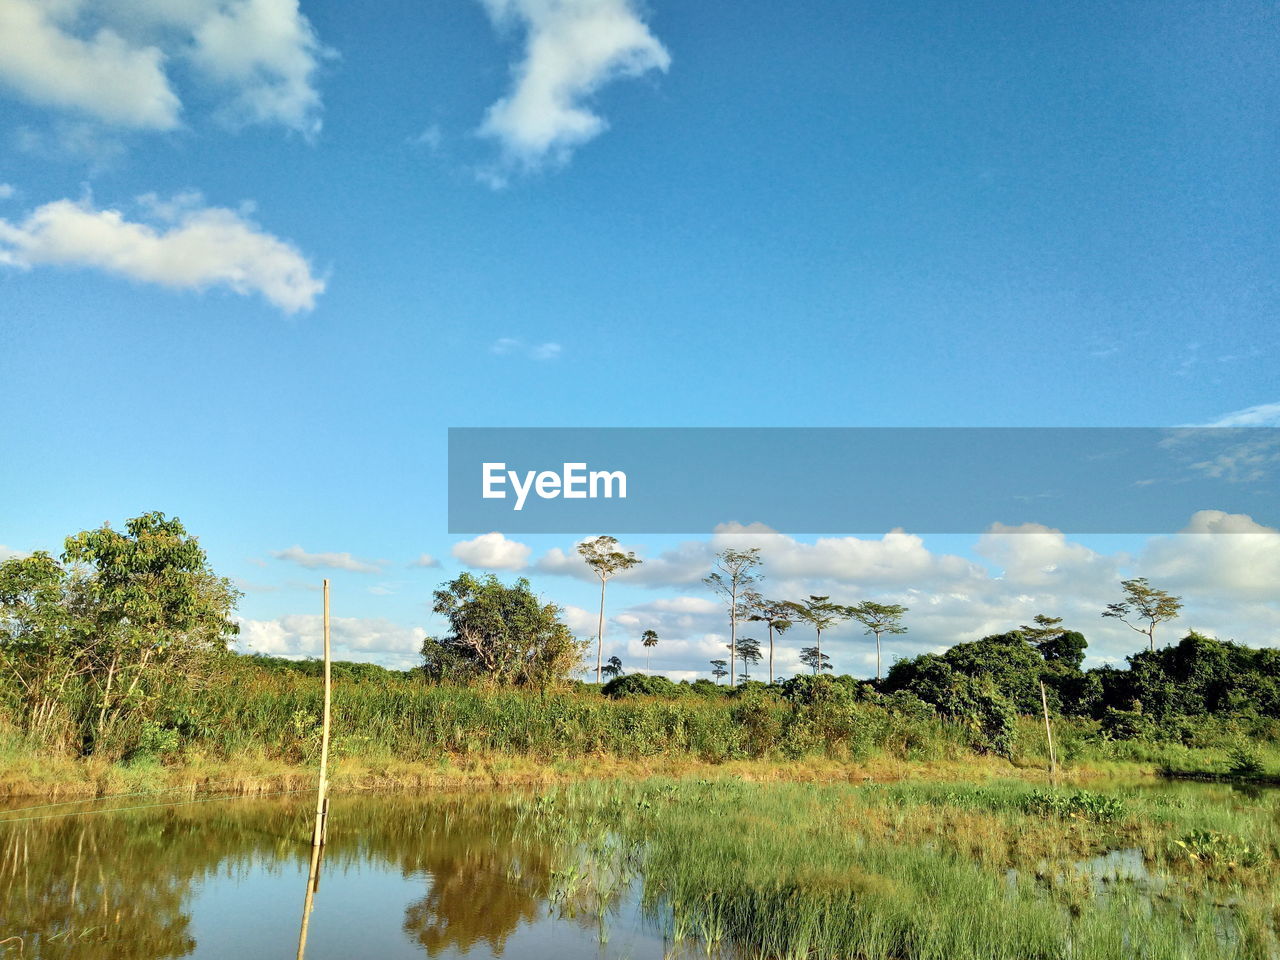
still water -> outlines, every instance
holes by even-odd
[[[231,960],[296,957],[310,865],[312,802],[304,795],[266,800],[244,799],[0,824],[0,957],[138,960],[185,957]],[[517,836],[509,806],[472,797],[429,801],[399,797],[335,797],[306,939],[307,959],[502,957],[556,960],[671,958],[655,923],[642,918],[635,885],[623,882],[605,899],[573,902],[555,894],[557,855],[545,843]],[[32,812],[63,814],[110,803]]]

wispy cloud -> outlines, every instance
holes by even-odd
[[[1280,426],[1280,402],[1256,405],[1224,414],[1211,422],[1198,425],[1208,427],[1247,427]]]
[[[412,567],[419,568],[439,568],[441,565],[439,559],[430,554],[423,553],[409,565]]]
[[[490,352],[496,355],[521,355],[530,359],[543,361],[557,359],[562,353],[562,347],[559,343],[549,342],[530,344],[520,339],[506,337],[500,338],[491,345]]]
[[[92,268],[144,282],[177,289],[201,290],[221,286],[243,295],[255,292],[288,314],[311,309],[326,285],[295,246],[259,228],[244,212],[204,205],[198,194],[185,194],[163,202],[152,196],[138,198],[143,217],[131,221],[119,209],[96,209],[90,201],[56,200],[36,208],[20,221],[0,220],[0,263],[23,268],[50,265]]]
[[[614,79],[640,76],[651,70],[667,71],[671,61],[669,52],[648,29],[632,0],[481,0],[493,24],[500,29],[519,29],[525,33],[524,57],[513,69],[513,90],[489,108],[479,133],[496,140],[503,150],[502,170],[489,171],[489,181],[496,186],[504,183],[505,171],[515,168],[530,170],[549,162],[565,162],[575,148],[600,134],[608,123],[586,105],[591,96]]]
[[[297,544],[283,550],[272,552],[272,556],[278,559],[293,563],[308,569],[337,569],[365,573],[381,573],[382,563],[357,558],[348,552],[308,552]]]

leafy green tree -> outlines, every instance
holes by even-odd
[[[50,738],[56,727],[71,721],[66,709],[68,698],[93,664],[88,656],[96,639],[87,611],[88,583],[86,575],[67,569],[47,553],[40,551],[30,556],[12,558],[0,564],[0,666],[16,683],[22,699],[22,712],[27,732],[37,739]]]
[[[800,656],[801,663],[809,667],[815,675],[822,671],[828,671],[832,670],[829,656],[821,652],[820,648],[815,646],[802,648]]]
[[[1109,604],[1102,614],[1103,617],[1118,619],[1134,630],[1148,637],[1150,651],[1155,652],[1154,634],[1158,625],[1176,618],[1182,606],[1181,598],[1150,586],[1145,577],[1122,581],[1123,599],[1116,603]]]
[[[601,587],[597,644],[596,682],[601,683],[603,674],[602,655],[605,626],[605,598],[607,581],[614,576],[642,563],[632,551],[621,551],[616,537],[602,535],[578,544],[577,549],[579,554],[600,581]]]
[[[712,669],[712,675],[717,683],[724,677],[728,676],[729,672],[726,661],[722,659],[715,659],[710,661]]]
[[[754,571],[761,563],[759,547],[740,550],[730,548],[722,551],[716,555],[713,572],[704,579],[704,583],[723,598],[726,603],[731,626],[729,673],[731,685],[736,666],[737,630],[738,622],[749,615],[758,598],[751,588],[761,579]]]
[[[756,596],[753,601],[748,621],[765,623],[768,630],[769,654],[769,684],[773,684],[775,680],[774,664],[775,635],[781,635],[793,625],[788,616],[789,608],[785,601],[769,600]]]
[[[785,604],[792,620],[804,621],[815,629],[814,664],[804,659],[802,651],[802,662],[813,667],[815,673],[819,672],[819,664],[824,669],[830,669],[829,658],[821,653],[821,636],[824,631],[847,619],[850,615],[849,608],[831,602],[828,596],[810,595],[807,599],[799,602],[789,601]]]
[[[864,626],[866,634],[875,636],[876,646],[876,679],[880,680],[882,675],[881,656],[881,638],[883,634],[899,635],[907,632],[907,628],[900,623],[908,608],[898,604],[882,604],[871,601],[865,601],[854,606],[846,608],[850,617]]]
[[[211,654],[225,654],[229,640],[239,630],[231,615],[240,594],[227,579],[215,576],[197,539],[189,535],[180,520],[154,511],[129,520],[123,533],[107,525],[66,538],[63,562],[85,565],[89,576],[89,598],[84,610],[91,622],[93,641],[85,653],[92,665],[87,674],[98,707],[92,733],[97,740],[108,727],[126,713],[146,714],[158,693],[158,681],[169,675],[190,674]]]
[[[1030,644],[1037,648],[1047,663],[1066,672],[1079,671],[1083,663],[1085,651],[1088,645],[1084,636],[1079,632],[1067,630],[1061,627],[1062,619],[1039,614],[1034,617],[1034,626],[1022,625],[1019,629]]]
[[[425,673],[430,679],[462,681],[481,679],[500,685],[515,684],[533,685],[544,688],[568,677],[579,667],[584,649],[561,620],[559,606],[541,601],[533,592],[527,579],[520,579],[512,586],[506,586],[493,574],[481,579],[465,572],[434,592],[433,611],[447,619],[451,633],[441,638],[427,637],[422,646]]]
[[[659,635],[652,629],[648,629],[643,632],[641,639],[642,644],[646,651],[646,672],[650,667],[650,657],[651,649],[656,646],[659,641]]]

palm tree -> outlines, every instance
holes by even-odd
[[[643,632],[641,640],[643,645],[646,649],[646,672],[648,672],[650,664],[650,651],[652,647],[656,646],[659,640],[658,634],[653,629],[648,629]]]
[[[623,674],[623,669],[622,662],[618,656],[611,656],[607,662],[602,668],[602,672],[611,678],[615,678]]]
[[[630,551],[624,552],[618,549],[618,540],[611,536],[602,535],[579,543],[577,547],[578,553],[601,581],[601,593],[597,642],[597,652],[596,683],[602,682],[602,652],[605,623],[605,589],[608,580],[617,573],[631,568],[643,562]]]

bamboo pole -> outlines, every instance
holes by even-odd
[[[314,846],[318,847],[323,845],[325,841],[328,804],[327,791],[327,768],[330,734],[331,708],[331,688],[329,579],[323,579],[323,710],[321,747],[316,815],[312,841]]]
[[[1056,755],[1053,740],[1045,686],[1042,680],[1040,683],[1040,690],[1042,698],[1042,703],[1050,760],[1050,777],[1056,781],[1057,771]]]
[[[311,853],[310,864],[303,910],[301,921],[297,954],[297,960],[304,960],[309,928],[309,921],[314,905],[314,897],[319,888],[320,871],[323,849],[322,845],[313,845]]]

